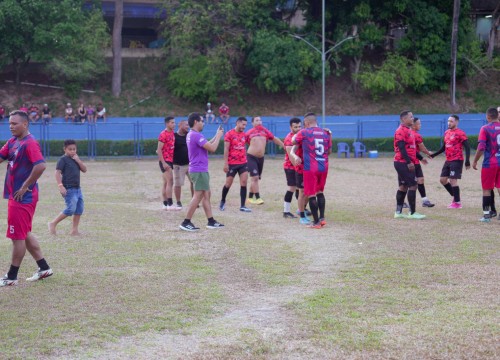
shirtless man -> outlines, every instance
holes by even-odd
[[[246,135],[249,146],[247,150],[248,169],[250,174],[251,180],[248,203],[260,205],[265,202],[260,198],[259,187],[259,182],[263,169],[266,145],[268,140],[272,141],[279,146],[283,148],[284,146],[283,142],[278,138],[274,137],[272,133],[262,125],[262,120],[258,115],[252,119],[253,128],[247,131]]]

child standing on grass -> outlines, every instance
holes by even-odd
[[[56,228],[57,224],[69,216],[73,216],[73,222],[71,235],[77,236],[80,235],[78,228],[81,216],[84,209],[84,201],[80,186],[80,171],[85,173],[87,170],[86,166],[80,159],[77,154],[77,148],[75,140],[69,139],[64,141],[64,155],[58,161],[56,167],[55,176],[58,188],[65,200],[66,206],[65,210],[58,215],[53,221],[48,223],[48,227],[51,234],[56,234]]]

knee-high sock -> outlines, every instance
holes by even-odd
[[[495,194],[494,190],[491,190],[491,199],[490,203],[491,211],[496,212],[495,203]]]
[[[491,200],[491,196],[483,196],[482,202],[483,212],[485,215],[489,215],[490,214]]]
[[[290,191],[287,191],[284,198],[284,212],[290,212],[290,205],[293,198],[294,193]]]
[[[453,190],[453,192],[454,202],[459,203],[460,203],[460,190],[459,186],[457,186],[452,188]]]
[[[247,194],[247,187],[245,186],[241,186],[240,189],[240,193],[241,207],[244,207],[245,205],[246,198]]]
[[[319,212],[319,218],[325,218],[325,211],[326,201],[325,197],[323,193],[319,193],[318,195],[317,193],[317,200]]]
[[[315,196],[311,196],[310,198],[309,196],[309,204],[312,215],[314,219],[314,223],[318,223],[319,219],[318,212],[318,205],[317,200]]]
[[[424,184],[418,184],[418,190],[421,197],[424,198],[426,197],[426,193],[425,186]]]
[[[416,210],[416,190],[408,190],[408,201],[410,209],[410,213],[413,214]]]
[[[396,196],[396,201],[397,205],[396,212],[401,213],[403,208],[404,202],[404,200],[406,196],[406,192],[399,190],[398,189]]]
[[[224,184],[222,191],[222,196],[221,201],[225,202],[226,201],[226,197],[229,191],[229,187],[228,189]]]
[[[447,184],[443,185],[450,195],[452,196],[454,195],[453,192],[452,187],[450,183],[445,183]]]

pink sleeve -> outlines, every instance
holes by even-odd
[[[2,148],[0,150],[0,157],[4,159],[7,159],[8,157],[8,153],[9,151],[8,146],[9,142],[6,142]]]
[[[27,147],[26,151],[28,158],[32,164],[36,165],[37,164],[42,162],[46,162],[41,151],[40,146],[36,141],[32,141]]]

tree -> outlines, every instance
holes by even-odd
[[[112,88],[112,93],[114,97],[119,97],[121,92],[122,68],[122,38],[123,16],[123,0],[115,0],[115,15],[113,28],[112,41],[113,63]]]
[[[492,24],[489,35],[489,39],[487,52],[487,56],[489,60],[492,60],[493,56],[494,47],[496,42],[496,37],[497,29],[500,25],[500,3],[499,1],[493,13],[492,18]]]
[[[79,0],[2,0],[0,4],[0,37],[1,51],[0,66],[13,65],[16,73],[16,82],[19,83],[22,70],[31,61],[44,62],[50,74],[64,82],[82,83],[106,71],[107,67],[105,63],[103,50],[107,45],[108,41],[107,28],[100,11],[93,9],[83,10],[83,1]]]
[[[456,67],[457,57],[458,35],[458,29],[460,10],[460,0],[454,0],[453,15],[452,27],[451,40],[451,84],[450,88],[451,94],[451,104],[452,108],[456,108],[456,97],[455,99],[456,91]]]

